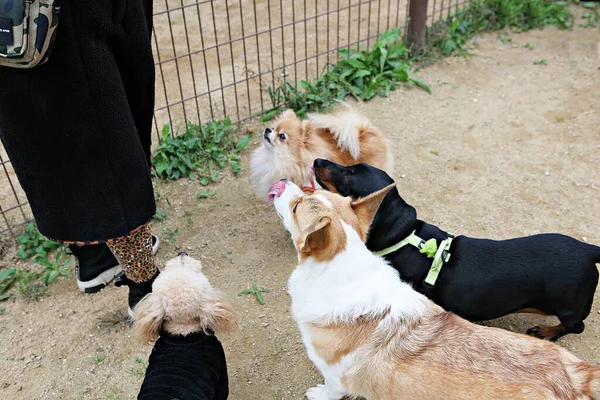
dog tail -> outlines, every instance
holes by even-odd
[[[369,119],[365,116],[355,110],[348,104],[340,101],[336,111],[330,114],[317,114],[311,113],[307,115],[314,128],[329,130],[338,143],[338,146],[343,150],[347,150],[354,159],[358,160],[360,153],[360,134],[362,131],[374,128]]]

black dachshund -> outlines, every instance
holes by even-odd
[[[453,237],[439,228],[418,219],[416,210],[402,199],[394,187],[384,199],[372,224],[366,245],[372,252],[388,253],[383,256],[398,270],[402,279],[410,283],[442,307],[472,321],[483,321],[518,312],[529,312],[559,317],[560,324],[552,327],[538,326],[528,329],[527,334],[553,341],[569,333],[582,333],[585,326],[583,321],[590,313],[599,276],[595,263],[600,263],[600,248],[560,234],[542,234],[500,241],[462,236]],[[385,171],[363,164],[345,167],[320,158],[313,162],[317,183],[326,189],[347,196],[358,198],[380,190],[394,181]],[[436,271],[430,272],[433,258],[442,266],[436,281]],[[408,237],[413,242],[398,248],[398,243]],[[438,249],[447,243],[452,239],[448,248]]]

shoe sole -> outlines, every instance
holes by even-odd
[[[77,278],[77,284],[80,290],[85,293],[89,294],[97,292],[101,290],[116,277],[123,272],[121,265],[116,265],[116,266],[105,271],[92,280],[86,281],[81,281]],[[160,239],[157,237],[155,235],[156,241],[153,245],[152,250],[152,255],[155,255],[157,253],[160,243]],[[132,317],[133,314],[130,308],[127,313]]]
[[[91,280],[83,282],[78,279],[77,283],[80,290],[86,293],[95,293],[103,288],[111,281],[122,272],[122,268],[120,265],[116,265],[116,266],[105,271],[99,275],[95,278]]]

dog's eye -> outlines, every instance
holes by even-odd
[[[286,137],[285,133],[280,133],[279,135],[279,139],[283,141],[287,140],[286,139]]]
[[[295,215],[296,211],[296,210],[299,204],[299,202],[297,202],[294,206],[292,211]]]

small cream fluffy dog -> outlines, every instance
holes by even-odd
[[[200,261],[193,258],[184,253],[180,253],[178,257],[172,259],[167,262],[164,269],[155,280],[152,287],[152,292],[143,298],[134,309],[134,321],[132,327],[132,331],[135,337],[143,343],[147,343],[157,339],[161,330],[170,334],[183,336],[198,332],[212,333],[217,332],[229,333],[237,329],[238,323],[235,315],[225,293],[212,287],[206,276],[202,272],[202,265]]]
[[[600,399],[600,371],[597,367],[582,361],[566,350],[552,343],[499,329],[473,324],[441,308],[399,279],[397,272],[380,257],[373,255],[364,244],[369,227],[382,199],[393,185],[362,199],[354,201],[329,192],[319,190],[309,195],[292,183],[283,180],[272,185],[270,194],[277,212],[295,242],[299,262],[288,281],[288,290],[292,300],[292,313],[300,329],[309,357],[324,376],[325,384],[309,389],[305,396],[312,400],[338,400],[344,396],[359,396],[371,400],[423,399],[431,400],[532,399]]]
[[[259,196],[265,199],[271,185],[279,179],[286,178],[300,185],[311,183],[315,185],[311,173],[313,161],[317,158],[324,158],[346,166],[364,162],[382,169],[391,174],[393,162],[389,144],[385,136],[364,116],[347,104],[341,101],[335,111],[329,114],[309,114],[307,120],[300,120],[293,110],[287,110],[280,115],[272,128],[265,128],[262,145],[253,152],[251,159],[251,180]]]
[[[212,287],[202,272],[202,263],[183,252],[169,262],[153,283],[153,292],[144,297],[134,309],[134,322],[132,328],[136,337],[144,343],[154,342],[154,346],[149,358],[145,377],[138,395],[139,400],[181,399],[208,400],[227,400],[229,392],[229,384],[225,351],[214,333],[231,332],[237,328],[237,321],[224,293]]]

